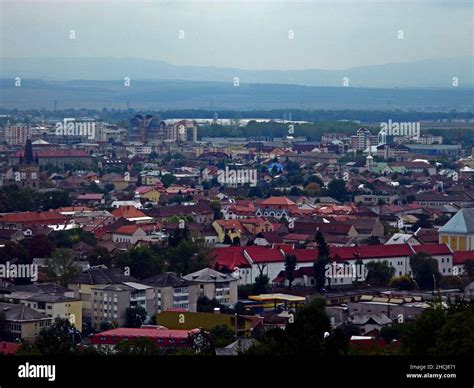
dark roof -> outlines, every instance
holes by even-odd
[[[73,279],[68,283],[73,284],[88,284],[92,285],[101,284],[105,284],[118,283],[122,282],[137,281],[134,277],[125,275],[121,269],[115,268],[106,269],[100,268],[90,268]]]
[[[168,273],[164,273],[157,275],[153,276],[143,280],[142,283],[155,287],[178,287],[187,286],[191,283],[171,272],[166,272]]]
[[[209,213],[213,213],[213,211],[208,204],[203,202],[199,202],[198,204],[186,206],[184,205],[167,206],[163,206],[152,209],[148,211],[143,211],[149,216],[158,218],[162,217],[183,216],[196,214]]]
[[[0,313],[3,313],[5,317],[5,320],[10,321],[29,321],[43,319],[50,319],[45,315],[27,306],[20,304],[0,303]]]
[[[25,292],[40,293],[59,294],[63,294],[68,292],[72,292],[72,290],[62,286],[51,283],[36,283],[38,284],[11,285],[8,289],[8,291],[15,292]]]

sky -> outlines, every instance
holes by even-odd
[[[84,0],[50,1],[0,0],[1,23],[0,32],[0,57],[133,57],[160,60],[179,65],[194,65],[256,69],[342,69],[361,66],[473,55],[473,1],[445,0],[385,0],[320,1],[316,0],[213,0],[113,0],[106,1]]]

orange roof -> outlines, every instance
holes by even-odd
[[[146,215],[135,207],[136,206],[122,206],[112,211],[112,213],[111,214],[117,217],[122,217],[128,219],[133,218],[137,218],[146,217]]]
[[[243,227],[240,221],[238,220],[216,220],[217,223],[223,228],[228,230],[231,229],[243,229]]]
[[[139,228],[139,226],[134,224],[135,225],[124,225],[118,228],[114,233],[118,234],[133,235]]]
[[[261,205],[268,206],[276,206],[274,205],[281,206],[294,206],[297,204],[286,197],[271,197],[261,202]]]

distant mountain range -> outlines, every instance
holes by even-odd
[[[124,86],[123,79],[98,81],[58,81],[21,78],[21,86],[15,86],[13,78],[0,79],[0,108],[21,109],[42,109],[53,110],[56,103],[58,109],[77,108],[92,108],[96,109],[109,108],[124,109],[128,108],[158,110],[167,109],[244,110],[273,109],[324,109],[387,110],[448,111],[455,109],[459,111],[474,111],[474,89],[464,88],[431,88],[427,89],[403,88],[372,88],[340,87],[242,83],[238,87],[229,82],[158,80],[135,80],[132,76],[130,86]]]
[[[463,57],[427,60],[415,62],[397,63],[349,68],[344,70],[323,70],[319,69],[297,70],[246,70],[231,68],[204,66],[187,66],[173,65],[162,61],[133,58],[66,58],[39,57],[35,58],[0,58],[0,78],[9,78],[16,77],[49,80],[123,80],[126,76],[132,80],[174,80],[222,82],[233,84],[235,76],[239,78],[240,84],[286,84],[316,86],[343,86],[343,79],[347,76],[350,87],[388,88],[401,87],[423,88],[440,87],[451,88],[453,77],[457,77],[461,88],[474,87],[474,66],[473,57]]]

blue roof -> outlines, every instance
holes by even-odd
[[[439,233],[450,233],[469,234],[474,233],[474,208],[463,208],[458,211],[446,224],[439,229]]]

